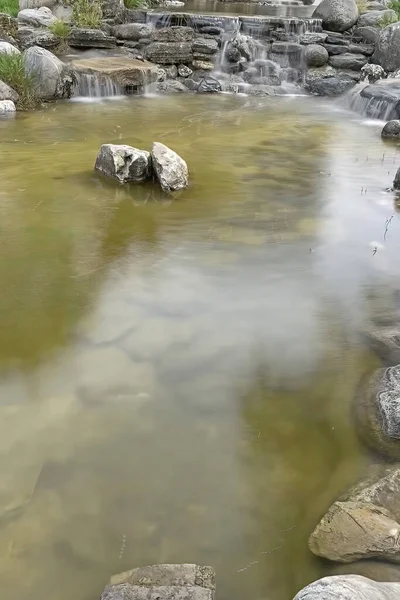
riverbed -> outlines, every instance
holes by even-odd
[[[164,562],[210,563],[217,571],[218,600],[289,600],[303,585],[333,570],[308,552],[307,537],[332,501],[365,471],[370,461],[354,434],[351,415],[353,392],[361,376],[377,367],[378,361],[362,343],[359,333],[367,322],[399,314],[400,224],[394,193],[388,190],[400,162],[398,147],[381,143],[379,124],[344,111],[338,104],[302,97],[187,96],[127,98],[95,103],[75,102],[62,103],[1,121],[0,352],[0,571],[3,599],[97,600],[110,575],[136,566]],[[101,143],[124,143],[148,150],[154,140],[167,144],[187,160],[191,174],[191,187],[169,198],[153,184],[120,186],[99,177],[92,169]]]

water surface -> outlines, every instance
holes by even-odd
[[[296,98],[260,99],[222,95],[215,97],[134,98],[100,103],[64,103],[1,121],[0,352],[0,571],[3,599],[96,600],[111,574],[136,566],[161,562],[194,562],[212,564],[217,570],[219,600],[288,600],[301,587],[330,569],[310,554],[306,538],[330,502],[360,475],[368,462],[355,437],[350,416],[353,391],[361,375],[377,367],[377,361],[359,341],[358,332],[364,322],[397,309],[400,239],[394,194],[386,191],[400,162],[397,146],[383,146],[379,127],[317,100]],[[101,142],[124,143],[147,149],[155,139],[171,146],[189,162],[192,186],[172,198],[163,195],[153,184],[122,187],[96,176],[92,167]],[[385,222],[393,216],[385,239]]]

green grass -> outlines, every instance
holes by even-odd
[[[103,15],[100,0],[72,0],[72,22],[78,27],[96,29],[100,29]]]
[[[63,40],[66,40],[70,32],[70,28],[69,24],[62,20],[58,20],[53,23],[53,24],[49,26],[49,30],[55,35]]]
[[[383,16],[381,20],[377,23],[378,27],[383,28],[384,28],[399,21],[399,17]]]
[[[396,12],[396,13],[400,20],[400,0],[392,0],[388,6],[388,8]]]
[[[13,17],[16,17],[19,11],[19,0],[0,0],[0,13],[5,13]]]
[[[30,108],[36,104],[37,100],[34,91],[33,79],[25,74],[23,59],[22,55],[18,54],[14,54],[0,53],[0,79],[16,91],[19,95],[18,107],[22,109]]]
[[[129,9],[144,10],[153,8],[159,5],[157,1],[158,0],[124,0],[125,7]]]

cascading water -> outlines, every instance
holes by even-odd
[[[359,84],[349,91],[344,100],[346,107],[360,114],[369,118],[383,120],[400,119],[400,79],[382,79],[373,84],[363,83]]]
[[[77,83],[76,96],[92,98],[103,98],[119,96],[123,94],[124,90],[109,77],[102,74],[83,73],[77,72]]]

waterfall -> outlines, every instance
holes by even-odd
[[[76,95],[81,97],[98,98],[103,98],[119,96],[123,94],[124,92],[123,88],[118,85],[108,76],[100,74],[77,72],[77,91]]]
[[[349,91],[343,100],[346,107],[360,114],[369,118],[383,120],[400,119],[400,79],[384,79],[372,84],[364,83],[360,83]]]

